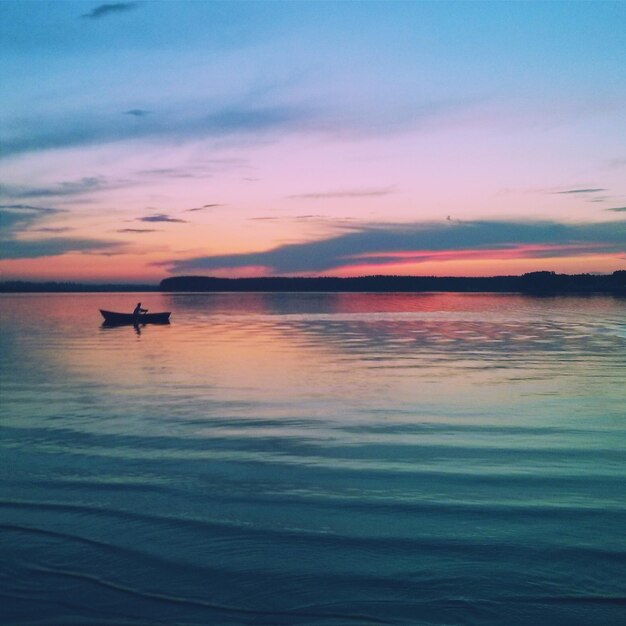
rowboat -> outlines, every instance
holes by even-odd
[[[135,315],[131,313],[121,313],[99,309],[104,319],[104,323],[108,325],[113,325],[132,324],[134,325],[151,323],[156,324],[169,324],[170,312],[146,313]]]

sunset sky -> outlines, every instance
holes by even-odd
[[[626,2],[116,2],[55,2],[0,2],[0,279],[154,282],[171,275],[196,274],[220,276],[412,274],[419,275],[479,275],[514,274],[543,269],[566,273],[626,270]]]

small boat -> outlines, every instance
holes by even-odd
[[[141,325],[149,323],[158,324],[169,324],[170,312],[148,313],[143,313],[136,315],[129,313],[121,313],[99,309],[104,319],[104,323],[108,325],[120,325],[124,324]]]

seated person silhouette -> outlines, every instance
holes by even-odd
[[[138,317],[139,317],[141,313],[145,313],[149,310],[147,309],[143,309],[141,306],[141,302],[138,302],[133,312],[133,316]]]

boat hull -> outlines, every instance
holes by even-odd
[[[148,313],[134,315],[131,313],[121,313],[103,310],[100,311],[104,319],[104,323],[108,325],[142,325],[150,323],[155,324],[169,324],[170,312]]]

